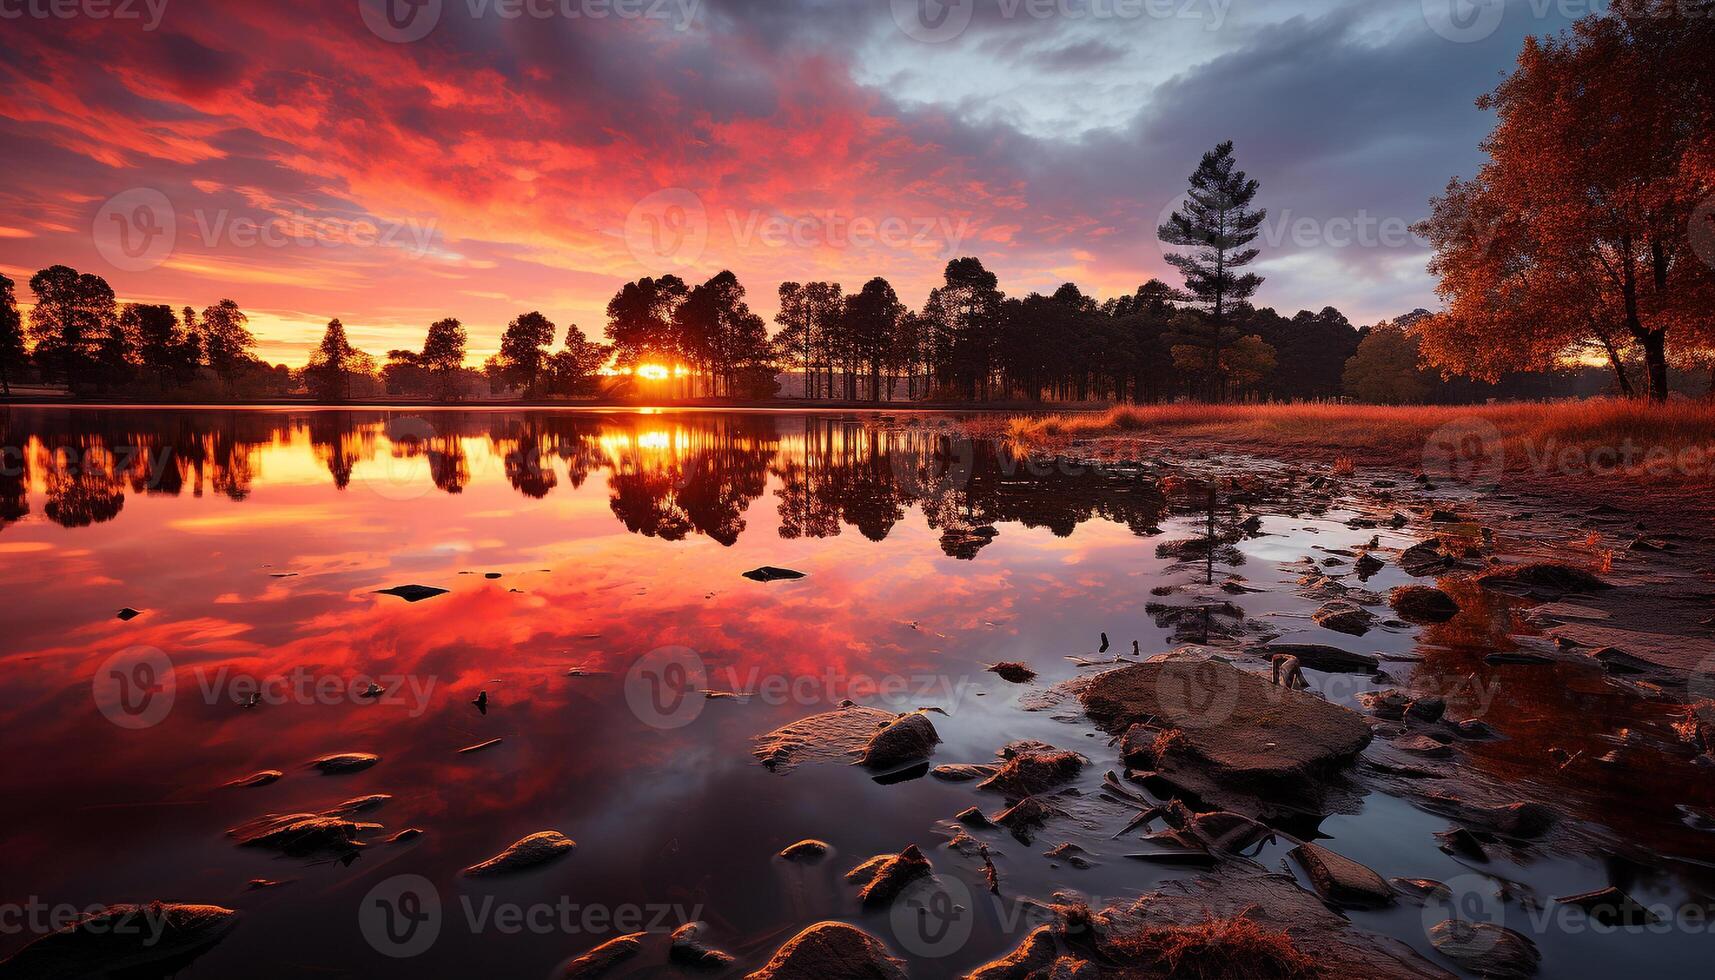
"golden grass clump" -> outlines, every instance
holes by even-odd
[[[1166,975],[1191,980],[1226,980],[1235,976],[1258,980],[1303,980],[1320,975],[1313,959],[1297,948],[1286,932],[1266,929],[1243,915],[1228,918],[1209,917],[1195,925],[1150,928],[1110,939],[1111,951],[1124,961],[1153,967]]]

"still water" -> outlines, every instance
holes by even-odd
[[[986,897],[978,863],[945,849],[942,822],[971,804],[999,808],[970,786],[924,778],[882,783],[857,767],[820,763],[772,774],[750,754],[755,736],[846,700],[896,710],[939,708],[937,762],[988,762],[1009,739],[1036,738],[1089,755],[1088,793],[1120,765],[1115,748],[1043,691],[1086,673],[1104,631],[1120,653],[1157,653],[1188,637],[1150,608],[1157,588],[1196,581],[1199,571],[1157,556],[1156,543],[1197,533],[1200,516],[1165,504],[1146,469],[1020,460],[934,415],[0,408],[0,681],[5,793],[0,793],[0,956],[15,952],[65,909],[156,899],[237,908],[240,925],[179,976],[547,976],[556,964],[622,932],[708,922],[708,939],[752,970],[798,928],[829,917],[854,922],[887,941],[919,977],[952,976],[1011,948],[1030,926],[1018,900],[1072,888],[1100,903],[1127,899],[1186,871],[1126,861],[1114,826],[1052,826],[1032,844],[988,836],[1006,901]],[[1389,669],[1449,693],[1455,717],[1478,714],[1508,737],[1476,746],[1470,763],[1665,856],[1643,861],[1587,853],[1497,862],[1475,873],[1513,880],[1505,921],[1539,943],[1547,976],[1695,975],[1715,941],[1692,930],[1600,934],[1532,923],[1547,897],[1618,884],[1647,905],[1704,902],[1715,837],[1682,822],[1675,803],[1711,804],[1707,773],[1640,749],[1597,785],[1550,762],[1550,747],[1602,755],[1623,727],[1666,737],[1669,712],[1624,694],[1588,670],[1490,667],[1483,654],[1511,646],[1515,610],[1462,592],[1466,612],[1446,626],[1373,632],[1353,648],[1405,657]],[[1288,563],[1366,542],[1341,513],[1272,513],[1263,508],[1264,535],[1243,541],[1231,567],[1261,591],[1240,597],[1246,615],[1290,641],[1352,643],[1312,624]],[[1447,821],[1378,791],[1308,830],[1384,875],[1451,879],[1475,871],[1434,846]],[[886,912],[861,912],[844,870],[913,842],[969,897],[967,925],[927,942]],[[381,792],[393,798],[358,818],[380,824],[354,861],[296,859],[236,846],[226,831],[264,815],[316,811]],[[466,879],[459,871],[535,831],[554,829],[578,841],[570,858],[508,879]],[[407,949],[364,901],[405,883],[430,889],[433,935]],[[1417,908],[1352,914],[1359,926],[1394,935],[1433,958]],[[375,753],[382,761],[361,773],[324,777],[306,763],[340,751]],[[735,698],[662,698],[663,663]],[[807,836],[829,842],[833,857],[808,868],[776,860],[779,849]],[[1079,871],[1041,854],[1063,840],[1083,844],[1097,866]],[[984,668],[1000,660],[1025,662],[1041,675],[1033,685],[1010,685]],[[142,657],[159,667],[147,706],[122,672]],[[805,572],[799,581],[754,582],[742,574],[765,564]],[[381,591],[407,584],[447,591],[413,603]],[[255,789],[223,784],[267,768],[285,777]],[[1403,547],[1415,536],[1382,530],[1383,546]],[[1391,564],[1369,588],[1405,583]],[[1328,692],[1349,703],[1365,683]],[[1257,859],[1278,869],[1283,847]]]

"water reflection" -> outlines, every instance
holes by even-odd
[[[129,494],[203,497],[205,489],[235,502],[247,499],[272,464],[288,470],[308,453],[339,492],[374,491],[400,501],[428,492],[460,494],[475,480],[503,480],[522,497],[543,501],[563,485],[577,490],[598,473],[606,478],[612,514],[631,533],[675,542],[696,534],[731,547],[747,529],[746,513],[774,480],[781,539],[830,539],[849,526],[871,541],[883,541],[915,506],[950,557],[973,559],[994,539],[993,524],[1011,522],[1065,536],[1095,518],[1126,525],[1139,534],[1152,533],[1164,506],[1152,483],[1126,473],[1093,474],[1080,467],[1023,461],[992,442],[972,442],[947,423],[884,425],[826,416],[437,412],[420,415],[342,411],[273,412],[22,410],[9,413],[3,430],[7,464],[0,476],[0,524],[32,514],[30,497],[41,498],[40,514],[66,528],[84,527],[119,519]]]

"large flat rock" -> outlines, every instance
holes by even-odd
[[[1141,767],[1151,766],[1163,775],[1194,774],[1226,788],[1247,791],[1289,790],[1341,769],[1362,751],[1371,739],[1371,730],[1361,715],[1307,693],[1271,684],[1268,679],[1215,660],[1179,659],[1130,665],[1094,677],[1079,693],[1087,714],[1111,734],[1124,734],[1135,725],[1146,725],[1126,739],[1154,758],[1126,760]],[[1160,732],[1150,742],[1138,737],[1157,728]]]
[[[1628,655],[1661,667],[1680,672],[1692,672],[1715,657],[1715,642],[1699,637],[1630,630],[1585,622],[1568,622],[1550,627],[1545,632],[1552,638],[1566,640],[1590,652],[1604,648],[1614,648]]]

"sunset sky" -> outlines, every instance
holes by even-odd
[[[205,306],[229,296],[250,312],[264,358],[298,364],[331,316],[371,352],[419,344],[429,321],[455,315],[469,327],[473,362],[492,350],[507,319],[533,308],[599,336],[606,301],[623,281],[668,270],[697,280],[731,267],[749,288],[752,306],[771,319],[780,280],[889,278],[907,304],[919,306],[949,257],[979,255],[1013,296],[1071,281],[1104,298],[1168,273],[1153,231],[1205,149],[1230,137],[1268,209],[1259,303],[1287,312],[1333,304],[1362,324],[1434,303],[1424,247],[1401,234],[1453,174],[1471,174],[1491,119],[1471,104],[1514,59],[1521,37],[1565,26],[1561,4],[1510,3],[1498,26],[1481,5],[1456,24],[1445,23],[1445,0],[989,0],[919,9],[915,0],[425,0],[386,13],[378,1],[0,0],[0,128],[8,176],[0,190],[0,269],[24,286],[33,270],[58,262],[106,276],[123,300]],[[171,244],[128,258],[117,237],[139,204],[166,201]]]

